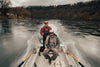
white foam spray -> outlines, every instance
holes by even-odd
[[[92,67],[89,63],[89,62],[85,60],[87,60],[85,56],[86,54],[88,57],[100,59],[100,52],[99,54],[100,51],[98,45],[99,47],[100,40],[99,42],[100,38],[92,36],[87,35],[87,36],[84,37],[80,36],[76,36],[71,33],[73,32],[67,32],[70,30],[63,27],[65,26],[62,25],[60,20],[48,20],[49,24],[49,27],[50,25],[59,38],[62,45],[63,44],[67,50],[68,47],[70,50],[77,59],[81,62],[87,67]],[[23,60],[24,60],[24,57],[25,59],[27,55],[32,51],[33,47],[37,47],[38,44],[39,46],[38,36],[39,38],[39,30],[33,34],[32,38],[27,41],[27,48],[26,53],[17,61],[19,62]],[[39,28],[40,29],[43,25],[40,25]]]
[[[78,36],[73,35],[74,32],[69,32],[69,29],[64,28],[64,25],[63,27],[60,20],[50,20],[48,21],[50,26],[54,29],[55,32],[58,36],[61,42],[66,48],[66,49],[69,48],[71,52],[75,55],[75,57],[87,67],[92,67],[87,60],[86,56],[87,58],[87,56],[91,58],[93,58],[100,59],[100,54],[99,51],[100,53],[99,46],[100,48],[99,42],[100,44],[100,38],[98,37],[97,37],[90,35],[83,35],[86,37]]]

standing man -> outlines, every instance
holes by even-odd
[[[43,48],[45,48],[45,42],[46,38],[49,34],[49,33],[52,28],[49,26],[48,25],[48,21],[45,21],[44,24],[45,24],[44,27],[41,28],[40,33],[43,37]]]

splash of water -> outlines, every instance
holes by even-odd
[[[99,57],[100,53],[99,54],[100,51],[99,49],[100,45],[99,47],[100,40],[99,42],[100,38],[98,37],[97,37],[90,35],[84,35],[85,37],[72,35],[74,34],[71,32],[67,32],[70,30],[65,28],[64,29],[64,25],[63,27],[60,20],[49,20],[51,21],[47,21],[49,22],[51,27],[53,28],[55,32],[58,36],[61,42],[66,48],[66,49],[69,48],[71,52],[75,55],[78,60],[79,58],[79,61],[83,63],[86,67],[92,67],[90,63],[87,59],[87,57],[93,58],[100,59],[100,55]]]
[[[63,44],[67,50],[67,48],[69,48],[71,52],[75,55],[75,57],[87,67],[92,67],[90,63],[87,61],[87,57],[96,58],[96,59],[100,59],[100,55],[99,57],[100,53],[99,54],[100,51],[99,49],[100,45],[99,47],[100,40],[99,42],[100,38],[88,35],[85,35],[85,37],[79,36],[72,35],[74,34],[71,32],[67,32],[70,30],[68,29],[67,29],[63,26],[62,25],[60,20],[48,20],[49,24],[52,28],[59,38],[62,45]],[[37,32],[33,34],[32,38],[28,40],[27,45],[27,49],[25,55],[24,53],[24,57],[21,57],[20,61],[21,61],[25,58],[26,58],[27,55],[32,51],[33,47],[37,47],[35,46],[39,45],[38,38],[39,31],[37,31]],[[40,30],[40,26],[41,27],[44,25],[40,25],[39,28]]]

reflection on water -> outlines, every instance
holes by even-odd
[[[9,21],[7,20],[2,20],[0,23],[0,35],[7,34],[7,33],[11,33],[11,25]]]

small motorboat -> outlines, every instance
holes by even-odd
[[[35,51],[32,52],[20,65],[18,65],[18,67],[86,67],[81,64],[72,54],[66,54],[66,48],[64,47],[64,45],[61,45],[60,48],[59,48],[58,53],[59,53],[59,56],[56,58],[56,60],[55,60],[54,61],[52,60],[51,64],[49,64],[48,59],[45,59],[45,57],[43,55],[41,51],[41,56],[39,54],[40,47],[38,47],[37,49],[35,49]],[[35,52],[34,54],[33,52]],[[35,51],[36,51],[36,52]],[[69,51],[68,51],[69,52]],[[77,63],[78,62],[78,63]],[[22,64],[23,64],[23,65]]]

